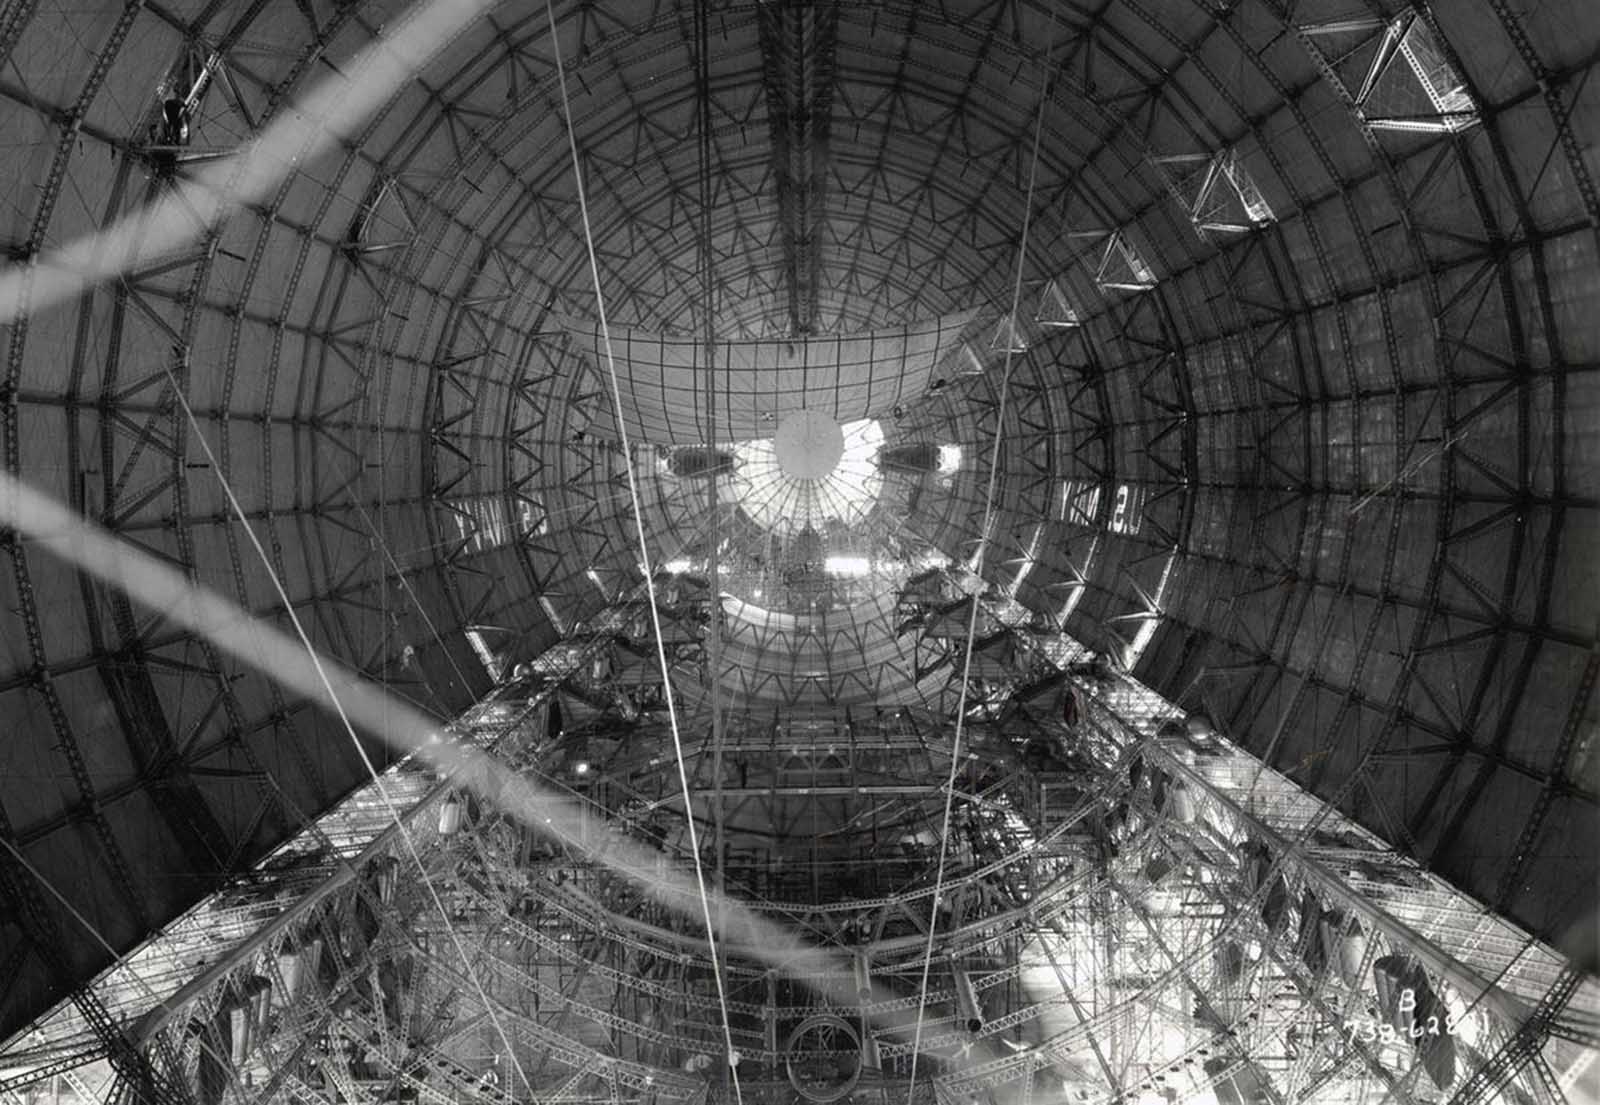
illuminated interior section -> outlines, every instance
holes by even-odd
[[[784,467],[775,439],[767,438],[734,444],[735,470],[723,481],[728,495],[757,526],[780,536],[792,536],[810,529],[818,533],[866,523],[877,505],[884,481],[876,457],[884,442],[884,432],[878,420],[866,419],[842,424],[843,448],[836,463],[826,473],[814,478],[800,478]]]

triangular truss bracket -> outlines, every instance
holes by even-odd
[[[1050,279],[1041,293],[1039,304],[1035,314],[1035,322],[1042,327],[1052,329],[1065,329],[1079,326],[1081,321],[1076,311],[1071,305],[1056,279]]]
[[[1153,271],[1119,229],[1110,235],[1095,277],[1096,282],[1101,288],[1130,291],[1146,291],[1155,287],[1158,281]]]
[[[1274,221],[1274,214],[1234,148],[1227,148],[1213,155],[1199,154],[1153,157],[1152,161],[1201,237],[1211,234],[1245,233]]]
[[[1304,26],[1299,29],[1323,66],[1325,75],[1340,86],[1362,121],[1373,130],[1437,133],[1454,133],[1470,128],[1480,121],[1477,107],[1460,75],[1448,59],[1427,21],[1414,11],[1405,11],[1386,23],[1363,20]],[[1340,41],[1354,34],[1367,34],[1369,43],[1381,27],[1381,34],[1359,89],[1351,89],[1338,71],[1338,63],[1319,43]],[[1335,45],[1332,55],[1344,53]]]
[[[991,352],[1016,354],[1025,352],[1028,348],[1028,342],[1012,314],[1008,314],[999,320],[989,345]]]

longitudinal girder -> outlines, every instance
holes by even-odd
[[[994,640],[974,707],[947,874],[937,886],[941,977],[922,998],[915,992],[932,881],[933,796],[892,787],[853,789],[889,828],[872,832],[875,883],[852,879],[850,853],[812,852],[782,881],[783,819],[767,811],[768,840],[727,849],[728,889],[744,904],[833,950],[835,976],[788,972],[735,943],[726,948],[727,1010],[748,1094],[784,1094],[796,1059],[794,1025],[846,1014],[871,1046],[871,1067],[856,1066],[856,1092],[891,1099],[907,1073],[912,1011],[928,1009],[919,1045],[939,1097],[986,1092],[1007,1100],[1053,1085],[1106,1102],[1144,1086],[1186,1093],[1218,1085],[1280,1099],[1358,1099],[1374,1084],[1404,1100],[1434,1101],[1487,1080],[1512,1100],[1541,1104],[1600,1024],[1600,996],[1553,955],[1314,798],[1060,634],[1028,628],[1004,605],[984,610]],[[574,835],[552,840],[479,797],[403,769],[386,781],[387,803],[360,797],[100,986],[92,1000],[137,1016],[128,1042],[144,1048],[161,1080],[207,1105],[246,1100],[264,1082],[312,1102],[377,1100],[399,1088],[429,1100],[661,1100],[725,1094],[700,1058],[722,1052],[721,1011],[693,901],[610,870],[605,857],[621,838],[649,843],[661,872],[689,868],[675,776],[642,751],[641,734],[660,722],[594,696],[596,661],[638,612],[635,602],[531,668],[452,727],[453,735],[579,800],[590,813]],[[720,760],[767,802],[799,797],[826,807],[831,770],[868,778],[875,757],[929,757],[928,776],[949,756],[948,716],[901,714],[887,719],[730,726]],[[905,607],[930,650],[960,647],[943,629],[972,600],[953,585],[920,585]],[[95,1025],[66,1009],[6,1061],[37,1066],[95,1040]],[[182,965],[196,946],[214,947],[218,961],[191,982]],[[420,870],[388,824],[388,803],[400,804]],[[505,1025],[514,1054],[501,1050],[489,1020]],[[696,778],[712,749],[693,747]],[[841,979],[860,999],[840,1005]]]
[[[616,0],[494,5],[342,130],[368,54],[392,58],[405,4],[325,0],[15,1],[0,16],[1,453],[6,471],[261,616],[297,611],[319,651],[444,720],[507,687],[566,713],[561,748],[591,770],[562,782],[671,857],[708,797],[728,824],[731,884],[826,943],[916,944],[952,714],[964,696],[980,760],[961,764],[949,919],[973,958],[936,969],[926,1061],[949,1089],[965,1021],[993,1019],[1006,1049],[1066,1040],[1049,1061],[967,1055],[987,1094],[1162,1093],[1170,1040],[1225,1022],[1240,1038],[1183,1054],[1243,1094],[1441,1096],[1444,1046],[1395,1045],[1349,1003],[1384,998],[1374,973],[1332,982],[1306,960],[1347,945],[1317,863],[1472,971],[1426,955],[1384,964],[1385,987],[1451,1000],[1526,940],[1478,919],[1441,879],[1567,953],[1586,953],[1596,815],[1596,432],[1600,210],[1589,141],[1599,28],[1582,2],[991,0],[710,3]],[[614,910],[687,935],[581,857],[509,853],[494,819],[472,815],[427,857],[429,877],[495,871],[455,894],[475,936],[518,932],[561,967],[491,949],[495,997],[537,992],[508,1049],[484,1007],[457,1017],[471,956],[415,974],[450,933],[415,897],[353,883],[375,809],[317,829],[367,770],[331,714],[24,538],[0,532],[0,868],[0,1036],[21,1030],[71,993],[80,1005],[16,1044],[0,1083],[124,1102],[190,1093],[307,1101],[417,1096],[514,1100],[509,1052],[526,1050],[547,1097],[596,1103],[647,1096],[640,1067],[605,1068],[611,1037],[701,1091],[706,1052],[674,1053],[715,1020],[696,967],[650,951],[580,972],[557,928]],[[887,465],[865,569],[844,534],[814,533],[784,549],[661,439],[621,448],[578,324],[595,314],[556,99],[550,23],[564,50],[600,279],[618,324],[635,333],[858,341],[959,316],[973,321],[915,382],[882,362],[826,388],[866,385]],[[1595,1035],[1584,984],[1532,949],[1499,987],[1516,999],[1457,1045],[1453,1095],[1553,1102],[1586,1070],[1567,1053]],[[803,1097],[850,1079],[827,1054],[776,1064],[788,1038],[763,1011],[824,1008],[734,963],[754,1087]],[[641,578],[625,477],[636,474],[650,552],[720,567],[664,607],[670,670],[652,675],[631,597]],[[171,200],[283,123],[315,140],[222,222]],[[1267,763],[1248,792],[1170,747],[1142,683]],[[691,733],[689,802],[664,785],[659,707],[671,687],[703,730],[711,697],[730,703],[721,747]],[[141,1022],[153,999],[116,965],[157,931],[179,936],[144,977],[160,991],[192,979],[188,1023]],[[1248,889],[1240,838],[1267,848],[1294,906],[1316,897],[1316,940],[1259,915],[1278,883]],[[264,955],[289,932],[330,952],[314,993],[288,995]],[[692,426],[704,413],[655,367],[628,381],[628,400]],[[1369,848],[1293,841],[1315,817],[1281,782],[1333,803]],[[85,287],[57,252],[126,220],[140,248],[85,247],[111,279]],[[870,1034],[853,1093],[886,1097],[905,1042]],[[983,580],[893,595],[927,560],[966,565],[984,528]],[[515,673],[564,638],[587,659],[548,686]],[[1148,763],[1190,789],[1203,826],[1158,811]],[[503,889],[525,878],[553,917],[513,919]],[[1109,859],[1070,811],[1124,823]],[[955,677],[966,618],[979,611],[972,681]],[[820,400],[805,373],[763,417]],[[683,996],[684,1024],[626,1033]],[[1010,298],[1021,227],[1031,226],[1020,304]],[[1083,754],[1064,775],[1055,778],[1040,749]],[[1185,948],[1228,945],[1221,962],[1189,963]],[[1075,722],[1059,717],[1064,684],[1082,692]],[[1028,844],[1050,861],[988,865]],[[892,953],[860,969],[903,983]],[[1139,781],[1117,757],[1150,744]],[[307,93],[352,82],[326,112]],[[998,403],[996,360],[1011,360],[1008,401]],[[1043,119],[1034,202],[1028,149]],[[548,1002],[594,1010],[566,1024]],[[1030,74],[1051,74],[1040,115]],[[846,1038],[823,1020],[804,1039]]]
[[[835,70],[835,46],[839,17],[839,0],[776,0],[758,7],[766,111],[772,149],[772,175],[777,197],[790,334],[815,334],[818,324],[822,253],[826,247],[828,186],[830,171],[829,145]]]

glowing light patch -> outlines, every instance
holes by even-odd
[[[844,448],[829,472],[816,478],[797,478],[782,466],[773,439],[741,442],[732,447],[736,458],[735,473],[724,481],[731,496],[757,525],[781,534],[796,533],[808,526],[820,530],[830,524],[856,525],[866,520],[878,500],[883,482],[876,458],[885,438],[881,425],[874,419],[843,424]]]
[[[503,674],[503,666],[482,632],[476,629],[467,629],[466,637],[475,655],[489,676],[497,682]]]
[[[844,576],[864,576],[870,574],[873,568],[872,562],[867,557],[843,556],[831,556],[826,558],[825,569],[829,574]]]

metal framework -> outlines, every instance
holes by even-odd
[[[820,1070],[850,1059],[853,1095],[891,1102],[904,1090],[928,902],[938,898],[940,979],[927,995],[921,1054],[935,1066],[934,1096],[1055,1094],[1108,1103],[1139,1093],[1235,1093],[1250,1100],[1364,1100],[1374,1086],[1404,1101],[1564,1101],[1559,1084],[1600,1040],[1600,988],[1550,950],[1061,633],[1030,626],[1026,610],[1002,603],[984,609],[985,642],[972,676],[979,681],[947,877],[930,881],[952,718],[916,712],[734,724],[690,748],[692,794],[720,793],[724,884],[741,902],[834,953],[835,977],[777,969],[736,944],[727,952],[728,1008],[746,1093],[825,1095]],[[574,837],[560,841],[404,764],[321,818],[296,840],[98,981],[3,1054],[10,1088],[35,1087],[66,1071],[81,1083],[104,1055],[116,1071],[105,1100],[165,1092],[176,1100],[346,1102],[402,1100],[703,1101],[729,1092],[711,1072],[724,1048],[706,945],[691,903],[619,876],[605,861],[616,840],[630,838],[655,849],[657,871],[689,868],[678,779],[647,734],[661,723],[619,704],[632,682],[614,659],[617,641],[639,623],[637,599],[540,659],[454,723],[449,732],[580,801],[591,814]],[[929,653],[962,647],[948,627],[974,599],[947,575],[908,588],[899,605]],[[123,1058],[104,1049],[107,1017],[126,1023]],[[846,1025],[847,1040],[806,1030],[820,1021]]]
[[[988,0],[714,3],[695,13],[663,0],[556,2],[606,302],[618,327],[772,341],[974,319],[924,394],[883,416],[886,450],[959,450],[953,471],[887,470],[868,537],[889,564],[823,617],[777,618],[709,593],[692,569],[663,578],[670,672],[653,668],[624,473],[643,475],[645,526],[657,563],[716,561],[743,588],[722,543],[762,544],[730,496],[713,520],[652,439],[624,454],[597,367],[566,326],[594,312],[543,8],[497,5],[338,149],[179,253],[4,326],[0,426],[6,468],[269,620],[279,581],[320,650],[486,743],[485,694],[557,708],[560,732],[517,730],[511,763],[560,744],[550,775],[677,864],[685,816],[702,816],[729,886],[900,988],[863,1044],[852,1093],[890,1100],[907,1055],[895,1031],[930,895],[929,810],[941,804],[965,602],[986,604],[967,702],[980,760],[963,769],[962,842],[925,1043],[941,1100],[1183,1092],[1229,1083],[1241,1098],[1558,1099],[1586,1069],[1597,803],[1596,431],[1600,209],[1592,158],[1599,27],[1581,0],[1519,7],[1502,0]],[[328,716],[130,601],[0,532],[0,1015],[5,1091],[112,1101],[526,1099],[506,1056],[486,1083],[487,1016],[459,991],[481,969],[542,1101],[724,1095],[696,1058],[716,1050],[707,977],[686,926],[579,854],[545,854],[483,810],[438,834],[442,789],[416,807],[429,865],[480,959],[457,961],[415,886],[383,891],[361,756]],[[52,250],[145,207],[293,110],[304,90],[382,35],[398,8],[372,0],[13,0],[0,14],[0,237],[7,272],[32,273]],[[1438,1049],[1342,1037],[1377,983],[1334,962],[1360,922],[1370,960],[1409,955],[1445,1004],[1493,983],[1443,1087]],[[738,1030],[758,1091],[826,1094],[825,1056],[782,1062],[789,1029],[839,1008],[734,956]],[[1040,73],[1049,76],[1022,309],[1008,314]],[[662,757],[662,679],[683,702],[697,811],[684,809]],[[142,1023],[151,994],[196,979],[181,1020]],[[1183,710],[1226,733],[1201,751],[1160,730]],[[321,943],[315,985],[289,986],[280,957]],[[1279,888],[1320,920],[1277,927],[1261,910]],[[1191,820],[1157,808],[1154,774],[1189,791]],[[220,489],[225,477],[269,555],[261,564]],[[996,524],[979,535],[997,434]],[[619,917],[580,951],[561,931]],[[994,363],[1010,349],[1014,363],[1003,419]],[[705,384],[752,392],[721,360]],[[986,579],[962,574],[982,535]],[[224,969],[214,943],[250,949]],[[1271,858],[1254,872],[1240,835]]]

